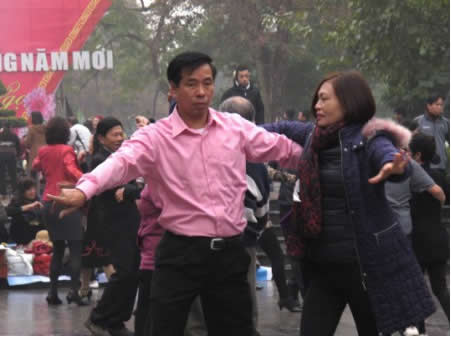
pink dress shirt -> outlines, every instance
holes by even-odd
[[[139,201],[138,207],[141,217],[141,221],[138,233],[138,247],[140,250],[141,259],[140,264],[140,270],[155,270],[155,253],[159,243],[165,231],[158,223],[158,217],[160,216],[161,210],[155,207],[151,199],[150,198],[148,186],[146,186],[141,193],[141,198]]]
[[[93,171],[82,176],[76,188],[82,191],[88,199],[95,195],[136,178],[142,176],[148,184],[152,201],[162,211],[157,221],[163,228],[176,234],[188,236],[228,237],[240,234],[246,226],[244,215],[244,195],[247,189],[246,174],[246,160],[253,162],[278,161],[285,167],[296,167],[302,150],[300,146],[282,135],[268,132],[235,114],[222,113],[210,108],[207,126],[202,130],[191,129],[184,122],[176,110],[170,116],[139,130],[114,153]]]

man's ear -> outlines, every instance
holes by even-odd
[[[172,98],[176,99],[176,94],[177,90],[176,89],[178,88],[176,84],[172,81],[169,82],[170,86],[169,91]]]

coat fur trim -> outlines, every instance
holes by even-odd
[[[412,135],[411,131],[399,124],[389,119],[373,118],[364,125],[362,132],[363,136],[370,139],[376,136],[381,131],[389,133],[392,137],[395,146],[399,148],[403,148],[407,149]]]

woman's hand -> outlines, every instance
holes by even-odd
[[[407,166],[409,158],[405,152],[405,151],[401,150],[400,153],[395,154],[393,161],[385,164],[382,168],[377,175],[367,181],[372,184],[376,184],[381,182],[389,177],[389,176],[403,174],[406,166]]]
[[[39,201],[35,201],[35,202],[25,205],[24,204],[21,208],[23,212],[25,212],[34,209],[39,209],[43,208],[43,204]]]

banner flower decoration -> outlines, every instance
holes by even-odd
[[[46,121],[53,117],[55,113],[55,109],[56,107],[53,94],[47,94],[44,88],[40,87],[35,89],[28,93],[24,99],[24,107],[30,117],[32,112],[37,111],[41,112],[43,117]]]

